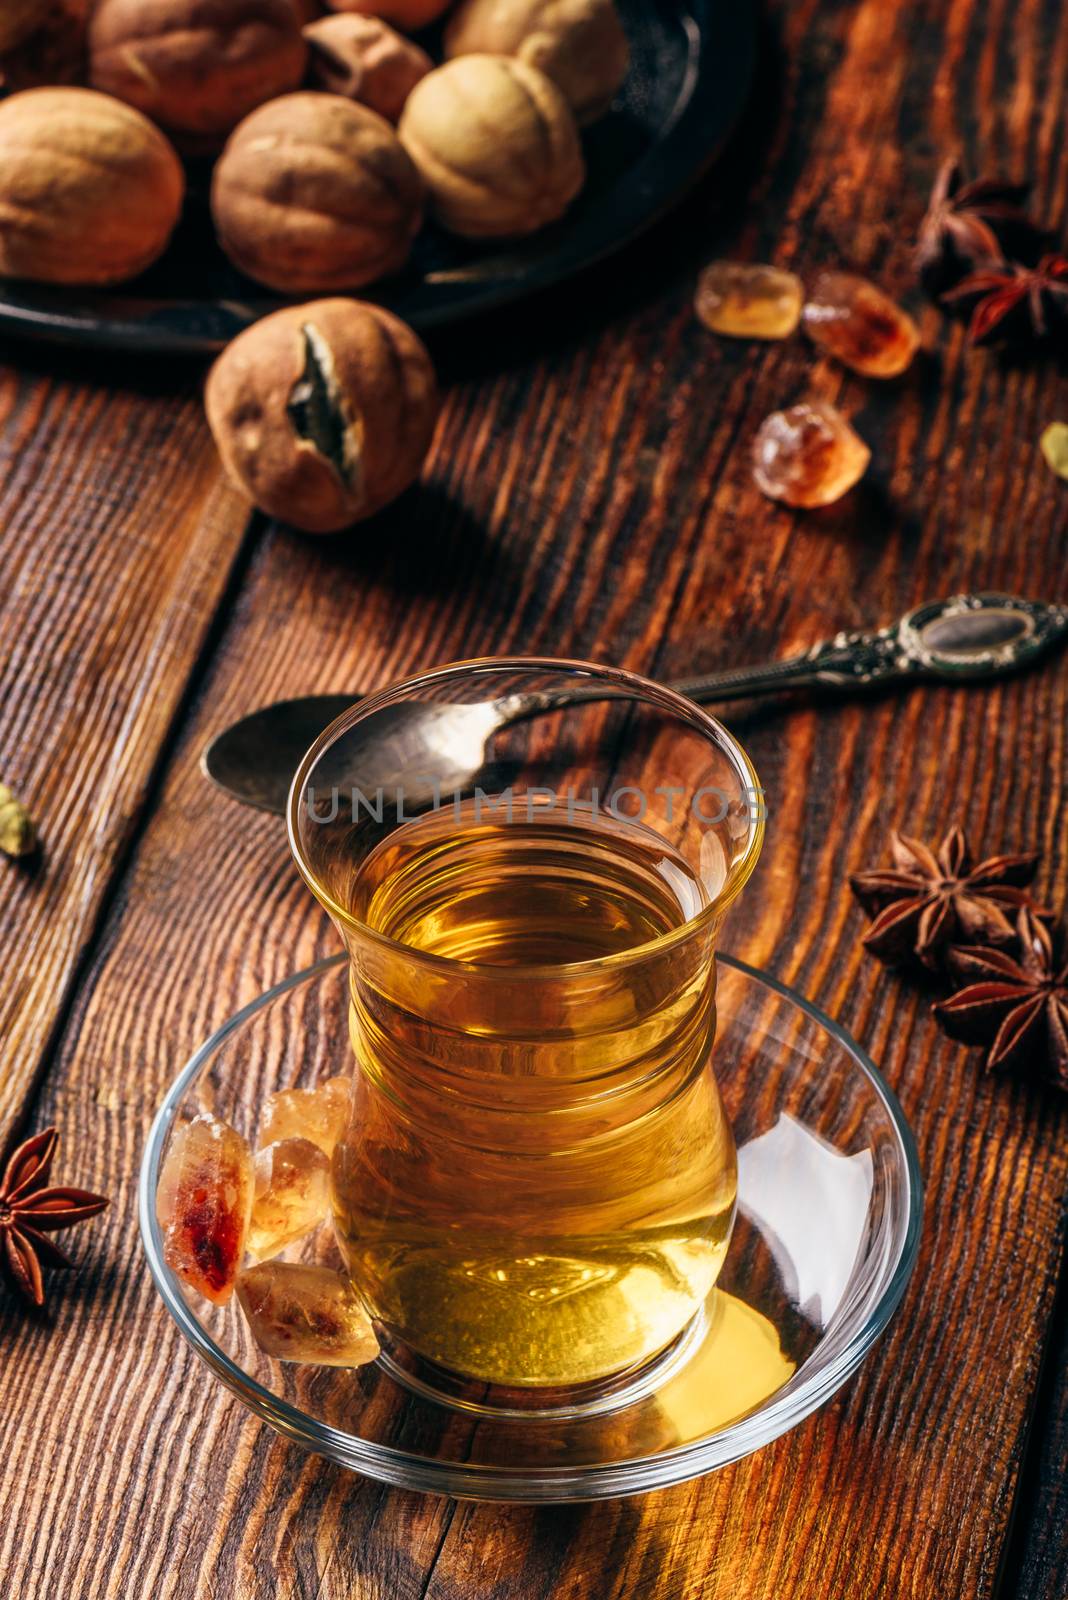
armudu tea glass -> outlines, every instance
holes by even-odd
[[[738,1196],[735,1144],[714,1074],[716,941],[723,917],[756,865],[764,829],[760,785],[744,751],[716,719],[679,695],[627,673],[575,662],[499,658],[442,668],[365,699],[333,724],[308,752],[293,783],[287,822],[299,869],[336,924],[349,954],[349,1026],[355,1061],[351,1119],[332,1164],[335,1224],[348,1271],[378,1324],[390,1361],[434,1386],[479,1379],[508,1403],[552,1410],[647,1381],[651,1364],[670,1359],[700,1316],[727,1254]]]

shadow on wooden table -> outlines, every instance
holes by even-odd
[[[468,571],[481,573],[487,589],[482,601],[506,613],[515,597],[523,575],[522,552],[515,539],[496,539],[483,520],[439,482],[424,481],[412,487],[390,506],[356,527],[332,536],[306,535],[288,528],[280,530],[293,541],[295,559],[313,561],[318,569],[325,565],[340,583],[352,579],[364,585],[370,578],[401,596],[439,595],[456,589]]]

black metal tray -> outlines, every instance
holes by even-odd
[[[584,134],[589,180],[565,219],[530,239],[506,247],[469,244],[427,224],[403,273],[358,293],[388,306],[421,331],[441,327],[555,284],[611,253],[651,224],[684,195],[720,151],[743,109],[756,60],[756,0],[622,0],[621,9],[632,47],[632,70],[612,112]],[[0,285],[0,333],[88,347],[191,354],[215,352],[246,326],[285,302],[261,290],[228,264],[215,243],[206,204],[209,171],[193,169],[186,213],[165,258],[138,280],[118,291],[62,290],[22,283]]]

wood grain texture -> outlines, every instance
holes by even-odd
[[[1018,1494],[1016,1523],[1005,1551],[1003,1600],[1062,1600],[1068,1563],[1068,1481],[1064,1470],[1068,1455],[1068,1273],[1062,1271],[1060,1290],[1048,1338],[1044,1373],[1035,1404],[1032,1436]]]
[[[238,497],[222,487],[213,451],[205,440],[193,384],[172,394],[120,387],[6,365],[0,371],[0,733],[4,779],[20,793],[34,816],[43,841],[40,857],[6,870],[0,918],[7,979],[0,988],[0,1129],[17,1122],[35,1082],[124,850],[140,815],[151,778],[218,608],[248,517]]]
[[[261,541],[86,973],[33,1117],[58,1117],[81,1182],[111,1191],[116,1203],[80,1240],[81,1276],[57,1286],[54,1330],[2,1308],[3,1384],[21,1403],[0,1416],[5,1472],[0,1567],[13,1592],[70,1597],[417,1600],[990,1600],[1003,1555],[1059,1265],[1068,1158],[1068,1113],[1052,1098],[980,1076],[974,1058],[938,1035],[925,996],[857,954],[862,918],[843,887],[847,872],[878,860],[892,824],[935,838],[958,815],[982,846],[1044,848],[1044,891],[1063,901],[1068,877],[1064,827],[1068,677],[1064,662],[986,691],[919,690],[901,698],[736,710],[730,716],[761,771],[772,813],[765,859],[731,922],[728,942],[836,1012],[882,1063],[916,1129],[929,1193],[921,1265],[889,1337],[830,1406],[772,1447],[710,1479],[630,1502],[538,1511],[459,1505],[389,1492],[298,1453],[246,1418],[180,1344],[151,1291],[133,1228],[136,1165],[155,1104],[189,1048],[244,1000],[335,942],[287,861],[278,822],[239,811],[205,785],[195,767],[201,742],[238,714],[280,694],[369,686],[452,657],[515,650],[582,654],[666,676],[797,648],[842,625],[876,622],[930,596],[977,585],[1064,599],[1068,593],[1068,499],[1034,448],[1044,422],[1066,412],[1065,380],[1051,362],[1015,366],[964,351],[959,331],[924,311],[925,357],[902,382],[876,387],[816,362],[801,339],[762,350],[713,342],[688,309],[696,263],[719,252],[777,260],[804,273],[839,260],[906,292],[909,241],[939,155],[960,143],[975,164],[1036,175],[1040,204],[1056,210],[1065,192],[1068,16],[1056,2],[806,0],[777,6],[761,97],[730,162],[684,215],[592,285],[550,304],[533,336],[482,328],[441,353],[452,383],[426,484],[351,540],[320,543],[274,529]],[[748,479],[747,442],[765,411],[812,390],[841,402],[875,450],[863,489],[828,512],[799,518],[762,500]],[[27,720],[18,748],[28,760],[38,724]],[[99,692],[114,691],[114,667],[102,662]]]

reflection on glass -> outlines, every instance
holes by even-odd
[[[873,1165],[870,1150],[846,1156],[785,1112],[769,1130],[738,1150],[740,1211],[762,1234],[776,1262],[787,1295],[816,1326],[825,1328],[843,1298],[864,1241],[873,1182]]]

